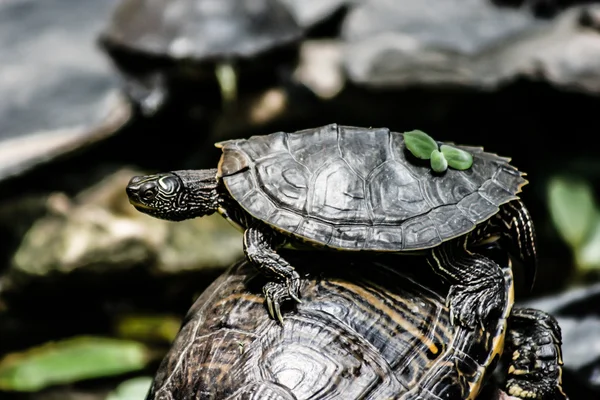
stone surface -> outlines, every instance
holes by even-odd
[[[526,306],[540,309],[554,315],[557,319],[562,330],[563,350],[563,356],[566,370],[571,372],[590,390],[600,393],[600,282],[592,285],[575,288],[558,295],[533,300],[523,304]]]
[[[355,7],[345,19],[342,35],[346,43],[344,64],[351,80],[363,85],[382,87],[425,85],[447,85],[479,89],[493,90],[520,77],[545,81],[562,88],[593,93],[600,93],[600,34],[595,23],[600,9],[598,5],[579,6],[568,9],[551,19],[539,19],[528,9],[496,7],[491,1],[473,0],[427,0],[416,2],[408,0],[374,0]]]
[[[90,0],[7,0],[0,3],[0,94],[0,179],[17,174],[53,157],[99,140],[113,133],[130,116],[128,106],[119,96],[118,81],[110,65],[95,44],[96,36],[117,0],[98,1]]]
[[[241,234],[234,230],[224,219],[217,215],[176,223],[159,220],[140,213],[129,204],[124,189],[130,178],[140,172],[123,169],[72,199],[61,193],[52,194],[47,201],[47,214],[36,221],[27,232],[12,259],[10,274],[30,276],[45,276],[52,273],[93,272],[132,268],[141,265],[157,273],[170,274],[192,270],[225,268],[242,256]]]
[[[323,21],[343,7],[348,6],[352,6],[361,0],[280,0],[280,2],[286,5],[289,9],[298,24],[302,27],[310,27]]]

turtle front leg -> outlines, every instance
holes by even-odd
[[[281,235],[268,229],[260,229],[260,227],[250,227],[244,233],[244,251],[248,260],[255,265],[260,272],[268,276],[276,278],[278,282],[269,282],[263,287],[263,291],[267,304],[270,316],[277,319],[283,324],[280,306],[283,301],[291,299],[300,302],[299,296],[300,286],[300,278],[298,274],[290,264],[278,254],[276,253],[276,249],[285,243],[285,238]]]
[[[501,206],[499,213],[496,214],[492,222],[495,225],[500,224],[500,229],[506,241],[509,252],[518,257],[523,264],[526,282],[529,287],[533,286],[535,279],[537,266],[536,241],[534,226],[530,215],[522,200],[515,200]]]
[[[429,251],[428,261],[434,270],[451,284],[447,300],[450,311],[451,322],[457,321],[461,325],[467,328],[474,328],[478,325],[485,328],[488,321],[498,318],[509,305],[507,296],[506,285],[501,267],[494,261],[482,255],[472,252],[467,249],[468,234],[455,240],[443,243]]]
[[[509,328],[506,338],[504,355],[508,369],[505,391],[512,396],[523,399],[548,400],[564,400],[568,398],[562,389],[561,371],[562,367],[561,334],[560,328],[553,317],[539,310],[524,308],[515,308],[509,318]]]

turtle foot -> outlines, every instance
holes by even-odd
[[[568,398],[563,391],[558,388],[550,386],[543,386],[537,385],[527,380],[527,378],[523,379],[518,379],[512,378],[507,380],[505,390],[509,395],[520,399],[551,400],[568,400]]]
[[[300,297],[300,280],[298,275],[294,270],[294,276],[290,279],[288,279],[284,282],[269,282],[263,286],[263,293],[265,297],[269,313],[272,318],[276,319],[283,325],[283,319],[280,308],[282,303],[287,300],[294,300],[299,303],[301,302]]]
[[[447,303],[450,309],[451,324],[457,323],[469,329],[475,329],[479,326],[485,329],[487,322],[497,315],[500,315],[502,308],[505,303],[504,295],[500,283],[490,279],[486,279],[473,282],[470,282],[465,285],[460,284],[454,285],[450,288]]]

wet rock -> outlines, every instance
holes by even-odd
[[[537,18],[531,10],[495,6],[491,1],[471,0],[462,1],[430,0],[415,2],[407,0],[374,0],[355,7],[349,14],[344,23],[342,35],[346,43],[344,64],[351,80],[363,85],[379,87],[402,87],[418,85],[438,85],[493,90],[521,77],[537,81],[545,81],[558,87],[591,93],[600,93],[600,35],[590,22],[599,10],[598,5],[571,7],[550,20]]]
[[[545,297],[527,302],[526,306],[540,309],[550,313],[556,317],[562,330],[564,367],[566,371],[572,375],[573,389],[584,393],[572,398],[589,398],[593,393],[600,394],[600,283],[572,289],[560,295]]]
[[[296,21],[301,27],[307,28],[322,22],[344,7],[347,7],[359,2],[359,0],[279,0],[289,8]]]
[[[331,99],[340,93],[344,86],[345,82],[345,77],[342,71],[342,46],[340,42],[336,40],[311,40],[303,43],[300,52],[300,62],[294,74],[296,79],[314,92],[319,97],[325,99]]]
[[[177,223],[168,222],[149,217],[135,210],[128,202],[124,189],[131,176],[135,175],[136,171],[124,169],[71,199],[61,193],[52,194],[47,201],[47,213],[36,221],[26,233],[14,255],[7,276],[9,284],[15,276],[21,283],[24,278],[78,272],[106,272],[142,266],[157,274],[173,274],[186,271],[225,268],[242,255],[241,236],[219,215]]]
[[[108,16],[116,0],[103,1],[85,0],[49,0],[45,1],[23,0],[19,1],[10,0],[0,2],[0,94],[0,179],[16,175],[63,154],[99,141],[113,134],[130,118],[129,104],[119,97],[118,82],[111,68],[94,44],[104,16]]]

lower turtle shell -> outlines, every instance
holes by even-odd
[[[463,391],[470,389],[474,398],[502,347],[506,320],[499,319],[488,334],[451,326],[443,295],[418,283],[422,281],[372,261],[341,255],[331,259],[312,252],[303,253],[303,257],[295,259],[293,250],[289,256],[302,271],[310,271],[310,278],[303,283],[303,301],[295,311],[286,312],[283,327],[266,315],[260,290],[261,282],[254,268],[245,261],[240,262],[214,282],[199,298],[190,311],[169,353],[162,362],[147,399],[236,399],[240,400],[353,399],[452,399],[467,398]],[[405,261],[425,263],[418,256]],[[439,396],[432,396],[428,390],[434,390]]]
[[[518,170],[509,164],[510,160],[474,147],[456,146],[473,154],[473,165],[467,170],[450,169],[441,174],[434,173],[428,163],[418,159],[407,151],[403,133],[393,132],[386,128],[366,128],[332,125],[291,133],[280,132],[218,143],[223,152],[218,173],[232,197],[249,214],[280,231],[317,245],[346,250],[387,251],[395,252],[426,249],[467,233],[499,211],[499,206],[515,199],[526,181]]]

